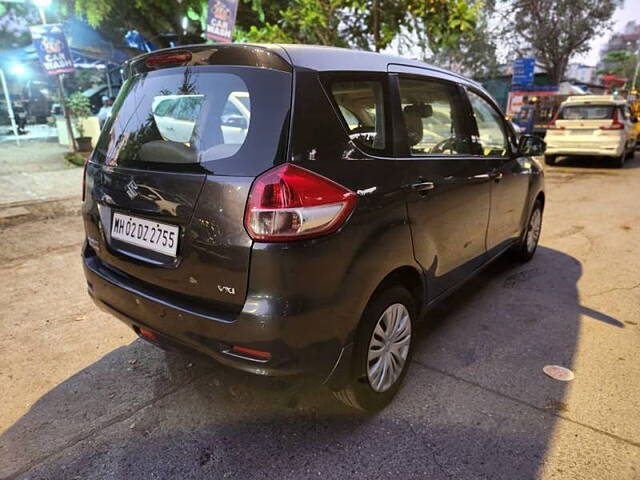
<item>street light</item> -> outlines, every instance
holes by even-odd
[[[15,63],[11,65],[9,69],[12,74],[19,77],[24,76],[27,74],[27,69],[21,64],[19,63]]]

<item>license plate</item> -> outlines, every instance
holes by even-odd
[[[179,227],[118,213],[114,213],[112,221],[111,237],[124,242],[172,257],[176,257],[179,232]]]

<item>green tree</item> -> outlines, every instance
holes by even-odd
[[[397,0],[291,0],[273,16],[273,9],[268,20],[265,10],[264,23],[250,25],[238,36],[238,40],[306,43],[355,47],[378,51],[395,42],[417,45],[421,48],[436,51],[453,46],[465,36],[472,36],[483,3],[463,0],[411,0],[402,2]],[[259,12],[265,3],[258,0],[251,0],[253,9]]]
[[[198,16],[206,15],[206,3],[199,0],[183,0],[179,3],[165,0],[70,0],[68,14],[74,11],[84,17],[91,26],[99,27],[104,31],[116,32],[119,37],[127,30],[134,29],[139,31],[155,44],[162,47],[167,45],[167,40],[163,33],[168,32],[175,33],[179,44],[196,43],[202,42],[202,23],[191,21],[186,32],[182,28],[182,18],[190,12]]]
[[[587,51],[589,47],[589,41],[602,32],[609,22],[616,8],[621,4],[621,0],[505,0],[511,17],[508,32],[516,42],[525,47],[517,46],[516,51],[521,54],[533,54],[545,68],[551,82],[557,84],[563,79],[569,60],[573,55]]]
[[[626,50],[613,50],[606,53],[604,57],[601,60],[603,67],[597,72],[601,74],[614,74],[620,77],[631,79],[633,77],[638,59],[637,55],[630,51]]]

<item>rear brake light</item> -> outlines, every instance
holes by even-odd
[[[605,126],[600,126],[601,131],[602,130],[620,130],[624,129],[624,124],[620,121],[618,109],[614,109],[612,121],[611,125]]]
[[[173,53],[166,53],[153,55],[145,59],[145,65],[150,68],[159,67],[164,67],[172,65],[181,65],[190,61],[192,57],[191,52],[175,52]]]
[[[256,179],[250,192],[245,215],[245,226],[249,234],[254,240],[266,242],[280,242],[315,237],[333,232],[341,226],[352,211],[356,203],[356,193],[322,176],[300,167],[290,164],[284,164],[266,172]]]

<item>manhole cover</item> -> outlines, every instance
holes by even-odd
[[[563,381],[570,381],[575,378],[574,373],[570,370],[564,367],[556,365],[548,365],[543,368],[543,372],[550,377],[556,380]]]

